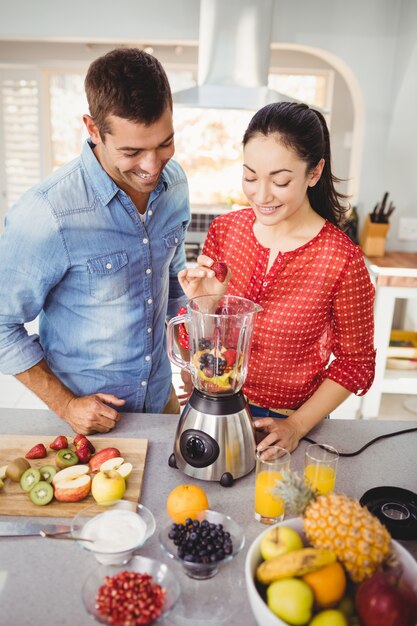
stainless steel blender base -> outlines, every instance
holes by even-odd
[[[220,397],[208,397],[195,389],[180,418],[177,429],[173,455],[168,463],[192,477],[203,480],[218,481],[224,486],[230,486],[235,480],[249,473],[255,467],[255,438],[251,415],[242,392],[230,396]]]

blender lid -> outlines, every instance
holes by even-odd
[[[367,507],[369,511],[377,517],[386,527],[390,533],[393,539],[410,540],[417,540],[417,494],[405,489],[393,486],[383,486],[370,489],[364,493],[360,500],[360,504]]]

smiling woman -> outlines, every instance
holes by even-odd
[[[373,288],[360,250],[339,228],[345,211],[344,198],[335,188],[336,178],[331,171],[330,142],[326,122],[320,113],[303,104],[283,102],[265,106],[254,115],[244,136],[243,188],[251,207],[216,218],[211,224],[198,266],[179,274],[181,285],[190,298],[219,291],[213,282],[213,264],[221,259],[231,270],[223,286],[224,292],[246,298],[263,306],[255,326],[248,374],[243,389],[250,403],[266,410],[268,417],[256,420],[254,425],[266,435],[257,449],[276,444],[290,451],[294,450],[303,436],[349,396],[351,392],[361,395],[371,386],[374,372],[373,323]],[[361,311],[360,321],[355,313]]]

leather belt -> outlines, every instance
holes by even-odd
[[[295,409],[277,408],[267,407],[263,407],[260,405],[248,399],[249,404],[268,410],[287,416],[288,416],[295,412]]]

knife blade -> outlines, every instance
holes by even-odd
[[[46,524],[40,521],[20,521],[16,522],[0,521],[0,537],[35,536],[40,536],[40,531],[43,530],[54,533],[59,533],[63,534],[71,531],[71,526],[63,524]]]

